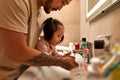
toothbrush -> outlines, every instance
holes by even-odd
[[[106,63],[103,67],[103,69],[106,69],[112,62],[113,64],[113,61],[117,58],[115,57],[120,56],[120,45],[118,44],[117,43],[111,51],[112,54],[113,52],[113,56],[108,63]]]
[[[103,73],[107,67],[111,65],[118,56],[120,56],[120,45],[118,44],[117,43],[111,51],[112,54],[113,52],[113,56],[110,60],[110,61],[105,64],[102,68],[103,69],[101,73]],[[112,71],[116,68],[117,68],[120,63],[120,61],[117,62],[117,63],[110,67],[106,73],[105,73],[104,77],[107,77],[110,73]]]
[[[120,65],[120,61],[117,62],[117,63],[112,66],[105,72],[104,77],[104,78],[108,77],[109,74]]]

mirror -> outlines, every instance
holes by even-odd
[[[108,9],[116,3],[120,1],[120,0],[86,0],[86,20],[89,21],[93,19],[102,13],[106,10]]]

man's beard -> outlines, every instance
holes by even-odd
[[[50,12],[48,7],[44,7],[44,10],[48,15]]]
[[[44,11],[48,14],[50,13],[50,10],[49,10],[51,6],[51,4],[53,0],[47,0],[45,3],[44,7]]]

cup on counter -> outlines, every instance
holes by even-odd
[[[74,46],[75,44],[75,50],[80,49],[80,47],[79,43],[75,43]]]

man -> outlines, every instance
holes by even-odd
[[[64,58],[61,59],[46,55],[44,52],[41,52],[35,49],[34,48],[38,39],[40,32],[39,28],[37,26],[37,13],[40,7],[44,7],[44,9],[46,13],[50,13],[52,11],[60,10],[64,5],[68,4],[71,0],[0,0],[0,41],[0,80],[16,80],[24,71],[24,70],[28,68],[28,66],[52,66],[52,65],[56,66],[60,66],[68,70],[70,70],[78,66],[75,62],[73,58],[70,57]]]

